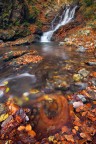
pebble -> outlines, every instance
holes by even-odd
[[[92,83],[95,87],[96,85],[96,79],[94,79],[96,78],[92,79]]]
[[[88,76],[89,72],[90,71],[88,71],[84,68],[83,68],[79,70],[78,73],[79,74],[83,76],[84,78]]]
[[[3,43],[3,40],[0,40],[0,43]]]
[[[74,102],[73,105],[74,108],[79,108],[77,107],[83,106],[83,103],[80,101],[76,102]]]
[[[0,92],[0,98],[3,97],[4,93],[1,89]]]
[[[53,89],[45,88],[44,87],[44,91],[43,89],[44,93],[49,94],[53,92]]]
[[[26,121],[29,121],[29,118],[26,114]]]
[[[78,46],[80,47],[75,51],[80,52],[85,52],[86,50],[87,49],[82,46]]]
[[[77,97],[81,100],[82,100],[83,103],[86,102],[86,98],[82,95],[78,94]]]
[[[88,85],[87,83],[77,82],[76,81],[75,85],[80,87],[81,90],[86,88]]]
[[[96,65],[96,62],[92,62],[90,61],[86,63],[91,66],[92,66]]]
[[[5,105],[2,103],[0,103],[0,114],[2,114],[5,110]]]
[[[27,97],[28,95],[29,97],[29,92],[25,92],[24,94],[23,92],[23,96]]]
[[[64,41],[67,42],[71,39],[69,38],[65,38]]]
[[[60,42],[59,45],[59,46],[63,46],[64,44],[64,42]]]

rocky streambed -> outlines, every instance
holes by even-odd
[[[94,55],[93,51],[81,51],[80,46],[78,52],[77,48],[73,45],[64,45],[56,43],[52,43],[44,44],[38,43],[26,46],[21,46],[7,47],[6,49],[2,48],[0,50],[0,101],[0,121],[1,125],[0,130],[0,142],[7,143],[5,142],[14,143],[20,143],[41,144],[58,143],[63,144],[72,143],[77,143],[82,144],[86,142],[89,143],[95,143],[96,133],[96,69],[96,59]]]

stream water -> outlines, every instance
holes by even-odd
[[[83,63],[94,56],[92,54],[82,53],[76,52],[75,48],[73,47],[69,47],[59,46],[58,43],[43,44],[39,43],[38,44],[34,44],[30,46],[23,46],[1,49],[0,66],[1,64],[0,71],[0,82],[1,86],[5,81],[9,81],[8,86],[10,89],[10,94],[14,96],[14,95],[18,96],[22,96],[24,92],[28,92],[27,93],[31,90],[29,89],[37,89],[41,92],[48,89],[51,93],[51,89],[52,91],[56,91],[56,86],[58,90],[59,85],[65,82],[69,85],[73,87],[72,85],[74,85],[74,87],[72,90],[70,87],[70,91],[74,91],[75,89],[74,81],[73,81],[72,77],[76,70],[80,68],[78,67],[83,67],[87,68],[92,71],[92,67],[86,65],[86,64]],[[43,57],[43,59],[41,62],[35,63],[36,64],[31,63],[24,65],[17,65],[12,61],[16,58],[11,59],[10,61],[8,61],[4,62],[2,57],[4,54],[12,51],[15,52],[19,50],[20,51],[25,50],[29,51],[31,50],[35,50],[37,51],[39,55]],[[9,65],[9,62],[11,61],[12,62],[13,62],[13,65]],[[2,99],[4,97],[1,97],[1,101]],[[55,76],[58,76],[56,79]],[[18,59],[17,57],[16,60]]]
[[[43,34],[41,38],[41,42],[49,42],[51,43],[46,44],[40,43],[34,45],[28,46],[23,46],[10,48],[2,49],[0,51],[0,56],[1,54],[0,61],[1,65],[0,70],[0,81],[1,85],[6,81],[8,81],[8,86],[10,90],[10,95],[22,96],[24,92],[28,94],[30,90],[30,89],[35,88],[39,89],[39,90],[44,92],[44,88],[46,92],[46,90],[49,89],[49,91],[54,91],[56,87],[59,87],[60,83],[64,83],[62,82],[69,83],[65,85],[70,85],[72,81],[72,74],[73,72],[82,60],[86,57],[75,52],[72,51],[74,50],[70,47],[67,49],[63,47],[62,49],[58,44],[59,43],[55,43],[50,42],[53,33],[61,27],[61,26],[66,24],[70,22],[74,17],[77,6],[65,6],[64,10],[59,19],[59,20],[58,24],[55,24],[56,20],[59,17],[57,16],[52,20],[51,30]],[[37,58],[38,60],[38,55],[39,55],[44,58],[41,62],[33,63],[33,64],[29,62],[34,56],[33,60]],[[22,51],[27,50],[27,53],[23,59],[22,55],[16,56],[14,56],[14,52],[18,53],[18,49],[22,54]],[[30,56],[30,49],[32,49],[36,50],[38,54],[37,57],[33,55]],[[55,73],[57,73],[56,75],[60,76],[60,79],[54,80],[55,79],[51,77],[54,77]],[[6,54],[9,59],[4,61],[4,57],[6,60]],[[51,79],[53,79],[53,82],[51,82]],[[20,57],[22,58],[17,58]],[[25,61],[23,60],[26,59]],[[1,98],[2,100],[2,95]]]
[[[37,134],[37,139],[40,140],[45,137],[51,134],[51,135],[61,128],[64,124],[69,123],[69,110],[68,105],[66,100],[66,96],[84,89],[88,86],[89,79],[85,79],[79,82],[75,82],[73,79],[73,75],[80,69],[84,68],[88,70],[90,72],[95,70],[95,66],[91,66],[91,67],[85,64],[85,60],[86,61],[91,58],[94,58],[92,54],[84,52],[86,53],[81,53],[77,52],[75,48],[71,46],[65,47],[67,46],[61,46],[60,47],[58,43],[51,43],[51,41],[48,45],[48,43],[44,44],[41,43],[33,44],[29,46],[7,47],[6,49],[0,49],[0,54],[1,52],[0,59],[0,102],[3,103],[7,101],[9,98],[14,99],[15,103],[16,103],[20,106],[29,108],[32,110],[33,120],[31,121],[32,125],[32,127],[35,131]],[[10,58],[10,53],[13,54],[15,51],[15,53],[19,51],[19,53],[25,50],[29,53],[25,54],[28,58],[31,50],[36,51],[36,56],[37,54],[43,58],[42,60],[35,63],[30,63],[29,59],[28,59],[29,63],[27,64],[22,64],[22,61],[24,61],[23,56],[13,57]],[[5,60],[7,58],[3,55],[6,55],[6,53],[9,57],[9,59]],[[15,63],[19,61],[19,64]],[[33,53],[32,58],[34,55]],[[70,103],[71,101],[67,102]]]

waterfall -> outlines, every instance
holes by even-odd
[[[53,20],[51,24],[51,30],[48,31],[43,33],[42,37],[41,38],[41,42],[50,42],[51,39],[53,34],[54,34],[54,32],[58,30],[61,26],[65,25],[71,21],[74,17],[77,6],[74,6],[73,8],[70,6],[66,6],[66,8],[65,8],[63,13],[60,17],[59,23],[55,26],[54,26],[56,19],[59,15],[56,16]]]

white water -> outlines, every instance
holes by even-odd
[[[22,73],[24,74],[20,74],[16,76],[9,77],[1,81],[0,82],[0,86],[4,86],[4,83],[7,81],[13,80],[16,79],[20,78],[18,79],[23,78],[28,78],[32,79],[33,82],[36,82],[36,78],[35,75],[32,75],[28,73]]]
[[[78,7],[76,6],[75,5],[72,9],[70,6],[66,6],[66,8],[63,13],[58,24],[55,26],[54,27],[54,23],[57,17],[54,18],[52,22],[52,27],[50,31],[43,33],[43,36],[41,38],[41,42],[50,42],[51,39],[53,34],[54,34],[54,32],[58,30],[61,26],[65,25],[71,21],[74,17],[76,8]]]

